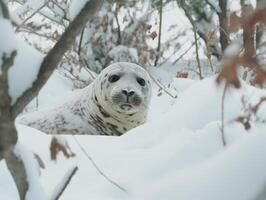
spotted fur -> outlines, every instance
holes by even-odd
[[[121,62],[119,63],[115,63],[103,70],[93,83],[81,90],[74,93],[73,98],[55,109],[48,111],[38,112],[24,116],[19,122],[40,130],[48,134],[79,134],[102,135],[112,135],[119,136],[131,129],[145,122],[151,94],[151,82],[148,74],[144,69],[137,65],[132,63]],[[135,91],[133,97],[128,97],[125,104],[125,98],[121,92],[124,89]],[[108,78],[113,74],[120,74],[121,76],[120,80],[114,83],[111,83]],[[138,76],[146,80],[146,85],[144,86],[139,85],[136,80]]]

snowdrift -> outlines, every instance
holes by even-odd
[[[262,96],[266,96],[266,91],[258,89],[242,83],[241,89],[228,89],[225,98],[225,137],[227,145],[223,146],[221,135],[221,111],[223,85],[217,85],[214,76],[200,81],[191,81],[184,79],[176,79],[172,84],[178,93],[178,97],[175,101],[165,94],[158,96],[155,91],[152,101],[148,123],[132,130],[120,137],[88,136],[78,136],[77,138],[85,149],[93,158],[102,171],[126,189],[126,194],[107,181],[97,172],[75,142],[72,136],[65,136],[72,150],[76,153],[76,157],[67,159],[60,155],[59,159],[55,162],[50,161],[49,154],[49,146],[51,137],[29,127],[18,125],[20,141],[44,160],[46,167],[40,175],[43,186],[47,194],[51,193],[67,171],[74,166],[78,166],[79,170],[60,199],[68,200],[78,199],[117,200],[121,199],[148,200],[160,200],[164,199],[171,200],[193,200],[197,199],[212,200],[248,200],[255,199],[263,190],[266,178],[266,139],[264,119],[266,109],[264,104],[261,105],[256,117],[251,120],[251,128],[247,131],[242,124],[233,120],[245,112],[242,98],[246,98],[249,104],[256,104]],[[17,198],[14,184],[7,172],[5,164],[0,161],[0,197],[5,200]]]

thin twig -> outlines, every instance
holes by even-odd
[[[204,78],[202,76],[201,64],[200,63],[199,55],[198,51],[199,51],[198,45],[197,34],[196,25],[194,23],[194,22],[192,23],[194,36],[195,43],[196,59],[199,71],[199,75],[200,79]]]
[[[225,134],[224,127],[224,113],[225,101],[225,97],[228,86],[228,82],[226,82],[225,85],[222,96],[221,112],[221,136],[223,145],[226,146]]]
[[[212,65],[211,57],[207,56],[208,61],[212,72],[214,72],[213,63]]]
[[[167,94],[171,97],[175,99],[177,98],[177,95],[173,96],[175,95],[173,95],[160,83],[150,74],[149,74],[151,78],[156,84],[160,89],[161,89]]]
[[[109,182],[118,188],[122,191],[126,193],[127,193],[127,190],[111,179],[100,169],[94,160],[87,152],[82,146],[74,135],[72,135],[73,138],[77,144],[84,154],[90,161],[94,167],[99,173],[101,175]]]
[[[79,58],[81,55],[80,56],[82,48],[82,43],[84,34],[85,28],[83,28],[80,36],[79,44],[78,48],[78,52]]]
[[[194,41],[187,50],[178,57],[173,63],[174,64],[176,64],[184,55],[188,53],[191,48],[195,45],[195,41]]]
[[[49,1],[46,1],[43,5],[38,8],[29,16],[25,19],[24,19],[20,25],[18,25],[15,31],[18,32],[21,27],[30,19],[36,14],[40,12],[39,11],[45,7],[50,1],[51,0],[47,0]]]

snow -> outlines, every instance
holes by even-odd
[[[75,158],[65,159],[61,152],[56,162],[51,161],[49,155],[49,145],[52,137],[25,126],[17,125],[19,132],[19,141],[25,145],[33,152],[37,153],[44,161],[46,167],[41,172],[41,182],[46,195],[51,196],[56,188],[62,181],[67,171],[75,166],[80,167],[61,198],[65,200],[76,199],[95,199],[99,200],[140,199],[151,200],[170,199],[195,200],[193,199],[218,200],[243,200],[254,199],[258,192],[262,190],[266,176],[265,168],[266,140],[264,132],[266,125],[255,120],[251,121],[251,129],[247,132],[242,124],[232,121],[244,112],[241,100],[243,96],[247,98],[249,103],[256,104],[260,97],[266,95],[266,91],[242,83],[242,88],[238,90],[231,88],[227,92],[225,100],[225,135],[227,146],[223,146],[221,138],[221,98],[223,90],[223,85],[218,86],[215,81],[216,76],[200,80],[179,79],[173,78],[170,89],[178,92],[178,99],[172,99],[163,92],[159,97],[155,86],[150,110],[149,121],[145,124],[130,131],[121,137],[87,136],[76,136],[83,147],[105,174],[128,191],[124,193],[105,179],[92,165],[71,136],[64,136],[63,143],[67,141],[72,151],[77,154]],[[46,99],[40,100],[40,108],[54,102],[54,98],[60,101],[73,89],[71,84],[63,86],[61,74],[55,73],[51,81],[41,92],[39,96]],[[10,190],[16,190],[12,187],[1,195],[12,198]],[[265,117],[265,105],[258,112],[259,117]],[[5,170],[4,166],[0,164],[0,171]],[[3,181],[8,180],[4,173]],[[162,77],[162,82],[168,78]],[[150,72],[155,76],[156,71]],[[55,93],[48,93],[53,89]],[[59,84],[54,84],[57,80]],[[1,178],[0,185],[3,184]]]
[[[52,200],[52,199],[56,199],[56,198],[60,193],[62,190],[62,188],[64,188],[66,183],[68,182],[69,178],[75,169],[77,167],[72,167],[74,168],[69,169],[66,173],[61,182],[61,183],[56,186],[53,193],[52,194],[50,198]]]
[[[13,20],[18,24],[20,24],[24,21],[21,18],[21,16],[25,15],[29,10],[37,10],[41,8],[45,2],[44,0],[30,0],[26,2],[23,6],[19,6],[12,9],[13,10],[11,14],[12,21]]]
[[[15,58],[13,66],[9,69],[8,74],[9,93],[11,97],[12,103],[13,104],[15,103],[18,98],[22,95],[24,91],[31,87],[33,83],[36,79],[39,71],[41,62],[43,58],[43,55],[36,50],[29,46],[24,42],[18,39],[17,40],[17,55]]]
[[[72,0],[70,5],[69,10],[70,19],[73,20],[80,11],[88,1],[89,0]]]
[[[47,199],[43,191],[41,184],[40,184],[38,167],[37,162],[34,158],[32,153],[26,149],[26,147],[19,143],[17,143],[14,149],[15,154],[21,159],[25,167],[26,172],[27,176],[27,180],[29,184],[29,189],[26,195],[26,199],[29,200],[33,200],[37,199],[41,200],[45,200]]]
[[[10,57],[11,53],[16,50],[16,41],[14,40],[15,36],[12,26],[9,20],[4,19],[0,19],[0,26],[2,30],[6,30],[4,31],[0,31],[0,57],[1,55],[0,64],[0,76],[2,73],[2,58],[3,56],[8,57]]]
[[[178,95],[177,99],[171,98],[154,84],[154,90],[147,123],[135,129],[120,137],[90,136],[76,136],[78,140],[102,171],[109,177],[127,190],[127,194],[123,192],[109,182],[96,170],[71,136],[61,136],[59,140],[63,144],[68,143],[72,151],[77,154],[74,158],[66,159],[60,152],[57,161],[51,161],[49,147],[52,137],[32,128],[17,124],[17,129],[19,133],[19,143],[16,147],[16,152],[23,160],[29,173],[29,181],[33,186],[27,195],[27,199],[46,199],[53,196],[73,167],[78,165],[79,169],[60,199],[64,200],[81,199],[114,200],[159,200],[163,199],[172,200],[178,199],[185,200],[203,199],[208,200],[254,200],[261,191],[265,190],[266,172],[266,140],[265,129],[266,105],[262,104],[255,118],[251,118],[251,130],[245,130],[243,124],[233,121],[237,117],[246,113],[242,100],[243,96],[248,104],[256,104],[262,96],[266,96],[266,91],[252,87],[243,82],[240,89],[228,88],[225,98],[225,131],[226,147],[223,146],[221,135],[221,102],[224,85],[216,85],[216,76],[198,80],[175,78],[176,71],[188,66],[180,62],[178,66],[173,65],[163,68],[153,68],[149,69],[150,74],[154,77],[173,95]],[[14,65],[9,72],[9,91],[13,104],[25,90],[31,86],[37,75],[42,55],[19,40],[9,40],[13,33],[10,23],[1,19],[0,26],[6,26],[8,31],[0,32],[0,56],[2,51],[10,53],[16,48],[18,52]],[[39,94],[38,99],[34,99],[28,107],[26,111],[39,110],[52,107],[63,100],[67,100],[74,87],[73,83],[56,70]],[[16,188],[4,161],[0,161],[0,199],[10,200],[18,199]],[[70,7],[70,16],[72,20],[87,1],[81,1],[73,0]],[[38,172],[36,162],[30,152],[37,153],[45,163],[45,169],[41,169],[41,176]],[[240,42],[236,42],[226,50],[226,54],[230,56],[238,54]],[[124,50],[124,46],[119,46],[111,51],[109,55],[119,58]],[[180,23],[184,23],[184,29],[190,27],[183,15],[181,20],[180,10],[172,11],[179,13],[178,18]],[[133,57],[137,61],[137,53],[135,48],[127,48],[127,54]],[[171,25],[173,21],[166,11],[163,23]],[[28,1],[32,7],[38,8],[44,1]],[[165,30],[163,34],[163,41],[173,34]],[[228,7],[231,8],[235,1],[231,1]],[[209,3],[218,3],[210,0]]]
[[[108,56],[110,56],[111,59],[112,57],[113,62],[126,62],[130,61],[136,63],[137,63],[139,59],[138,57],[137,50],[134,48],[128,48],[127,46],[121,45],[119,45],[114,47],[109,51]]]

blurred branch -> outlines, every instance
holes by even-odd
[[[224,114],[225,106],[225,102],[226,90],[227,92],[228,85],[227,81],[226,81],[223,92],[222,97],[221,112],[221,135],[223,146],[226,146],[225,132],[224,129]]]
[[[117,26],[117,35],[118,33],[117,45],[120,45],[121,43],[121,29],[120,24],[118,18],[118,5],[116,4],[115,12],[114,13],[115,19]]]
[[[187,50],[180,55],[173,63],[174,64],[176,64],[181,58],[182,60],[182,57],[188,53],[191,48],[195,45],[195,41],[194,41]]]
[[[18,25],[15,31],[18,32],[21,27],[30,19],[35,15],[42,9],[46,6],[47,6],[47,5],[50,1],[51,0],[46,0],[48,1],[44,2],[44,4],[38,8],[29,16],[23,20],[21,24]]]
[[[3,0],[0,0],[0,5],[2,12],[1,11],[3,18],[9,19],[9,13],[8,9]]]
[[[199,75],[200,79],[204,78],[202,76],[201,64],[200,63],[199,55],[198,50],[199,52],[198,46],[197,33],[195,24],[193,22],[192,26],[193,26],[194,37],[195,43],[195,47],[196,57],[198,69],[199,71]]]
[[[227,7],[227,0],[219,0],[219,6],[221,10],[222,11],[217,13],[218,15],[220,27],[220,43],[222,51],[223,52],[229,44],[227,27],[228,26]]]
[[[76,173],[78,169],[77,165],[76,167],[73,168],[70,172],[66,174],[67,178],[66,176],[62,181],[57,187],[55,192],[50,199],[52,200],[56,200],[60,199],[61,196],[67,187],[70,183],[70,182]]]
[[[19,193],[20,199],[23,200],[25,199],[29,186],[28,179],[25,168],[24,163],[14,154],[13,149],[15,148],[10,148],[4,152],[4,157],[8,168],[14,180]]]
[[[158,61],[160,57],[161,43],[162,27],[162,23],[163,7],[163,0],[160,0],[160,5],[159,9],[160,7],[159,14],[159,28],[158,39],[157,50],[154,66],[157,66]]]

